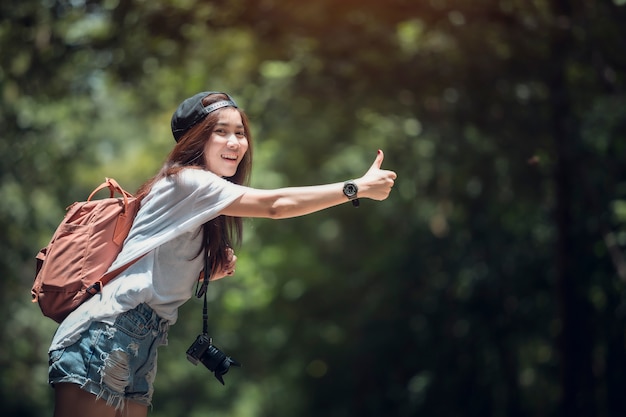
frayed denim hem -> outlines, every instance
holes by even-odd
[[[49,381],[49,384],[54,388],[55,385],[61,383],[72,383],[78,385],[83,390],[95,396],[94,401],[101,399],[105,401],[108,406],[114,407],[116,411],[121,411],[125,408],[126,401],[132,401],[151,408],[152,406],[151,400],[142,396],[131,397],[112,391],[107,387],[89,379],[78,376],[73,377],[69,376],[53,381]]]

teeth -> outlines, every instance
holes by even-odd
[[[231,160],[236,160],[237,158],[237,156],[235,155],[222,155],[223,158]]]

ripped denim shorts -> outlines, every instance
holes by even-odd
[[[113,325],[97,322],[92,323],[77,342],[65,348],[49,352],[49,383],[53,385],[59,383],[72,383],[79,384],[81,388],[101,398],[118,410],[123,409],[126,400],[138,402],[147,406],[151,405],[154,378],[156,374],[157,348],[167,343],[168,322],[156,315],[152,309],[144,303],[139,306],[118,316]]]

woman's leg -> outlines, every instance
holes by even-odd
[[[71,383],[59,383],[54,386],[55,394],[55,402],[54,417],[78,417],[82,416],[99,417],[115,417],[116,411],[114,407],[107,405],[105,400],[97,399],[95,395],[81,389],[79,385]]]
[[[147,417],[148,407],[137,402],[131,400],[127,400],[124,409],[119,411],[116,417]]]
[[[66,383],[59,383],[55,385],[55,402],[54,417],[145,417],[147,416],[147,406],[141,404],[133,401],[126,401],[122,410],[116,410],[112,405],[107,405],[105,400],[98,398],[97,400],[95,395],[81,389],[78,384]]]

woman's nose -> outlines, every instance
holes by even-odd
[[[235,134],[232,134],[231,136],[230,134],[227,140],[227,146],[231,148],[238,148],[239,146],[239,142]]]

